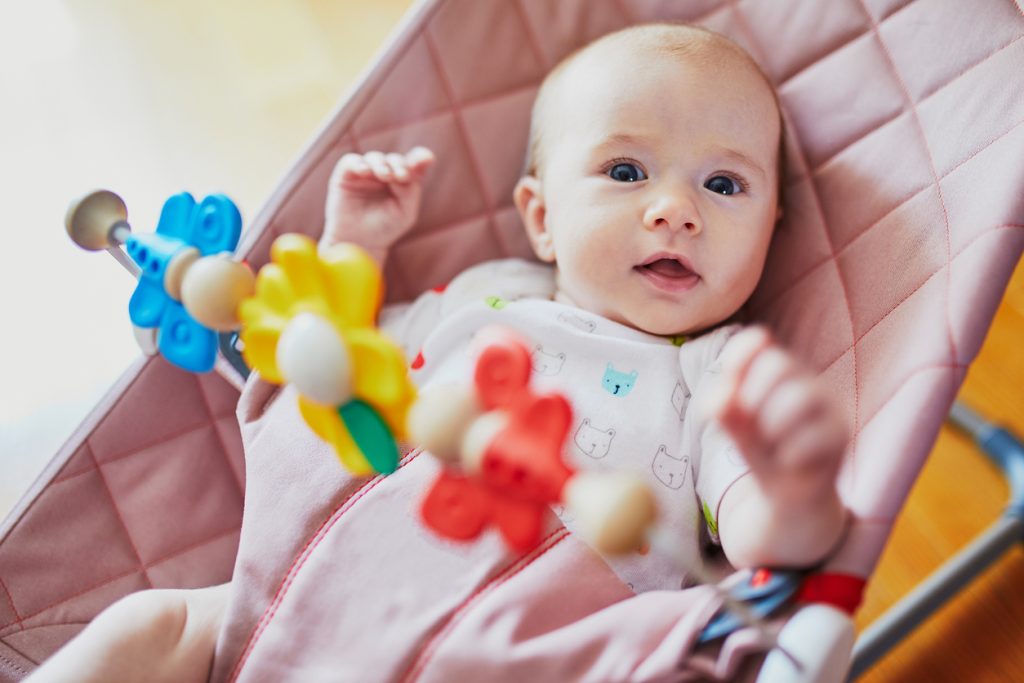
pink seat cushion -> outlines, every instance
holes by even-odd
[[[855,435],[841,480],[842,493],[858,518],[831,568],[868,575],[984,334],[1024,242],[1024,12],[1014,0],[975,0],[968,10],[958,0],[693,0],[685,3],[666,0],[438,0],[419,4],[356,91],[330,119],[248,229],[243,250],[255,267],[266,261],[272,239],[283,232],[319,233],[327,177],[341,153],[428,145],[438,153],[419,224],[395,250],[387,274],[390,300],[407,299],[483,259],[530,253],[511,203],[511,190],[521,168],[531,101],[541,76],[570,50],[610,30],[645,20],[682,20],[719,30],[749,49],[776,85],[788,126],[787,210],[774,242],[767,273],[749,308],[821,371],[842,402]],[[236,390],[214,377],[185,379],[159,361],[144,361],[132,368],[73,437],[0,530],[0,681],[20,678],[116,597],[143,587],[204,585],[230,576],[241,510],[241,448],[232,413]]]

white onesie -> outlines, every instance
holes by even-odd
[[[472,377],[472,339],[478,330],[495,324],[512,328],[532,344],[533,385],[537,390],[563,392],[573,407],[573,423],[563,457],[578,469],[625,469],[643,477],[655,491],[659,507],[659,524],[668,527],[694,561],[699,561],[703,533],[716,543],[718,507],[725,490],[748,470],[745,463],[726,435],[704,415],[702,404],[721,369],[718,360],[722,347],[739,326],[725,326],[688,340],[651,335],[577,308],[550,300],[556,291],[552,267],[515,259],[486,262],[461,273],[445,288],[427,292],[412,303],[388,307],[381,313],[380,326],[403,347],[412,364],[412,378],[421,389],[435,383],[466,382]],[[613,570],[636,591],[679,588],[690,584],[682,568],[657,553],[607,559]],[[572,513],[557,505],[555,511],[569,530],[575,529]]]

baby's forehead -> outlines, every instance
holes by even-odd
[[[752,61],[724,46],[711,43],[698,54],[675,54],[663,51],[654,46],[620,44],[602,45],[568,65],[552,84],[545,103],[538,112],[541,127],[555,129],[578,127],[582,123],[592,124],[606,119],[643,118],[662,110],[668,119],[695,111],[756,109],[762,114],[777,111],[774,93]],[[682,93],[681,98],[666,97],[670,90],[672,94]]]
[[[740,110],[756,110],[758,118],[778,119],[778,107],[772,86],[752,58],[740,47],[721,35],[689,26],[675,25],[649,25],[636,27],[608,35],[584,47],[561,62],[542,83],[533,112],[528,169],[538,173],[546,163],[546,148],[583,126],[597,125],[602,112],[614,111],[612,118],[618,119],[623,108],[649,107],[660,100],[660,88],[682,89],[684,82],[696,80],[711,84],[711,89],[718,90],[717,85],[728,83],[727,99]],[[702,93],[699,84],[694,90]]]

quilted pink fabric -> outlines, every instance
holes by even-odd
[[[841,479],[842,492],[858,519],[832,568],[868,575],[971,360],[979,349],[1003,288],[1024,246],[1024,11],[1018,0],[611,0],[437,0],[420,3],[360,86],[323,128],[248,230],[244,249],[253,265],[264,263],[274,236],[291,231],[316,234],[321,225],[326,180],[336,159],[346,151],[431,146],[442,159],[430,176],[420,223],[396,249],[386,275],[391,300],[406,299],[480,260],[529,253],[509,197],[522,163],[529,107],[541,75],[572,48],[623,25],[650,20],[683,20],[721,31],[749,49],[777,87],[787,123],[789,166],[786,215],[750,309],[818,368],[841,396],[855,435]],[[243,479],[238,431],[231,414],[238,393],[217,376],[187,378],[155,359],[135,365],[84,424],[0,530],[0,680],[19,679],[112,600],[139,587],[210,584],[229,577],[237,542]]]

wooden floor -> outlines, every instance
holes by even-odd
[[[998,470],[952,427],[944,427],[938,442],[912,492],[878,568],[869,585],[866,600],[856,619],[862,628],[967,543],[1002,513],[1009,491]],[[1024,543],[1011,551],[878,664],[862,681],[993,682],[1024,681]],[[972,366],[958,398],[981,413],[1024,436],[1024,260],[1018,266],[980,354]]]
[[[17,248],[0,250],[0,291],[4,291],[5,328],[19,331],[4,338],[0,369],[5,385],[0,411],[0,515],[6,512],[104,389],[136,354],[123,313],[131,284],[106,257],[80,254],[68,245],[59,225],[70,197],[99,185],[121,191],[140,230],[151,230],[164,197],[186,188],[198,194],[222,190],[235,198],[250,219],[294,157],[378,49],[411,0],[179,0],[172,2],[34,0],[0,5],[0,88],[6,94],[0,117],[0,185],[5,191],[5,235]],[[994,468],[961,437],[946,430],[940,440],[899,521],[857,620],[861,626],[873,619],[1000,514],[1007,490]],[[1018,547],[878,665],[863,681],[1024,681],[1024,551]],[[970,372],[960,398],[1024,435],[1024,269],[1019,268],[980,357]]]

